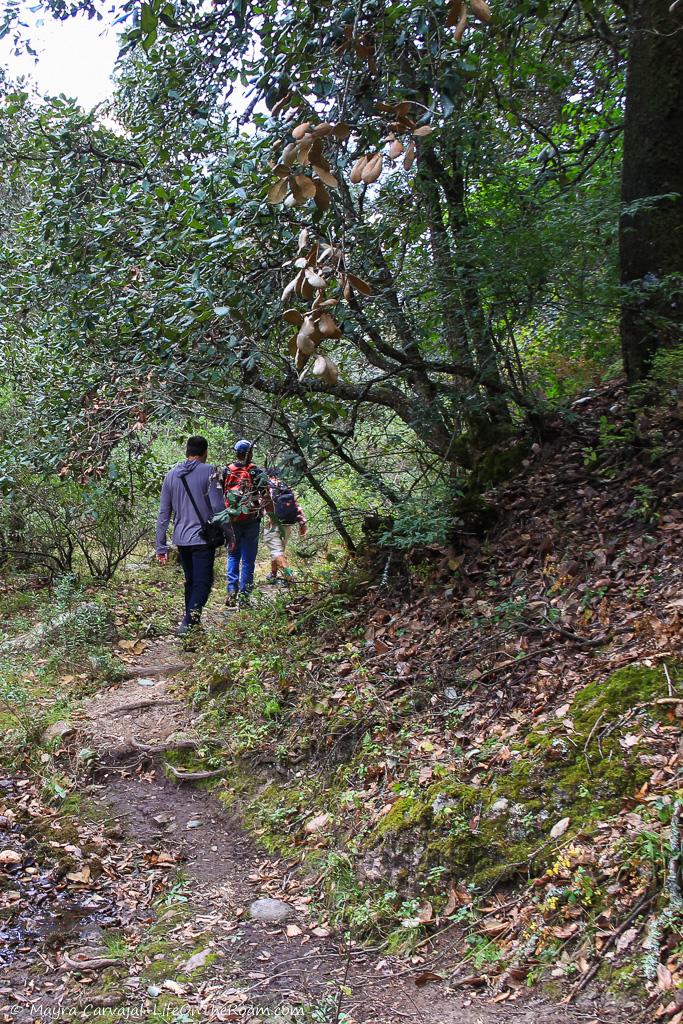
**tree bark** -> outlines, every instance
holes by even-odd
[[[629,381],[635,382],[647,376],[656,350],[679,343],[683,334],[683,3],[670,12],[670,0],[631,0],[622,181],[622,201],[625,207],[620,223],[620,260],[621,282],[626,290],[622,301],[621,338],[624,367]],[[632,207],[644,200],[642,207]]]

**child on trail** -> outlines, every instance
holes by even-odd
[[[300,537],[305,537],[307,532],[306,519],[293,491],[280,478],[280,470],[276,467],[267,468],[269,493],[272,504],[272,516],[264,522],[264,538],[270,554],[271,562],[271,572],[266,578],[265,583],[276,584],[280,578],[285,585],[291,582],[292,571],[289,567],[285,552],[294,524],[298,524]],[[282,576],[278,577],[280,571]]]
[[[252,463],[253,442],[244,439],[237,441],[234,447],[236,458],[223,472],[223,488],[226,507],[229,513],[235,536],[235,542],[228,555],[227,564],[227,606],[248,605],[253,583],[255,565],[258,549],[261,518],[264,513],[272,511],[266,471]]]

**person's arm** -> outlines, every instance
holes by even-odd
[[[297,512],[297,519],[300,537],[305,537],[308,531],[307,520],[295,494],[295,500]]]
[[[164,480],[161,493],[160,504],[156,528],[156,540],[155,547],[157,556],[160,561],[166,561],[168,556],[167,532],[172,512],[171,487],[169,476],[171,475],[167,474]]]

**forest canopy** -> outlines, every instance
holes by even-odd
[[[85,482],[107,474],[120,444],[142,452],[158,430],[204,421],[242,425],[323,494],[342,534],[347,532],[323,481],[342,470],[382,503],[399,504],[418,480],[470,486],[484,455],[522,430],[542,439],[557,413],[582,389],[625,366],[632,382],[648,374],[654,354],[681,342],[681,111],[681,16],[664,5],[518,2],[491,10],[486,2],[359,4],[153,3],[110,5],[53,1],[43,6],[56,19],[81,14],[117,22],[122,34],[113,100],[87,112],[64,96],[40,98],[5,78],[0,109],[2,184],[0,349],[7,416],[30,439],[28,459]],[[638,64],[639,47],[657,45],[670,57],[664,88]],[[4,31],[20,46],[30,45],[16,4],[8,6]],[[649,125],[649,142],[634,148],[627,130],[641,121]]]

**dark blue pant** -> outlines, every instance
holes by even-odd
[[[235,537],[235,549],[228,554],[227,565],[227,588],[229,593],[239,592],[247,593],[252,589],[255,565],[258,549],[260,526],[260,518],[250,520],[233,522]]]
[[[199,623],[201,616],[201,612],[209,597],[214,579],[214,569],[215,549],[207,545],[178,546],[179,557],[185,576],[185,614],[183,624]]]

